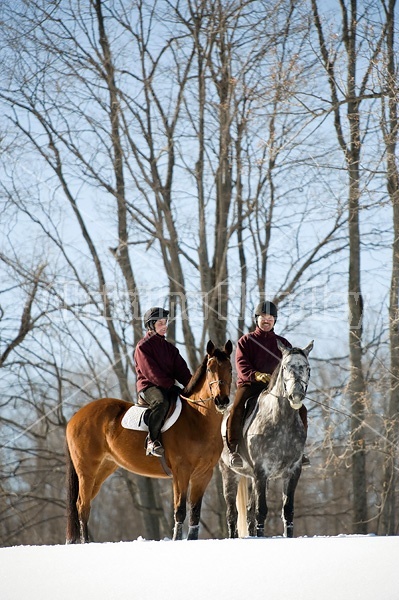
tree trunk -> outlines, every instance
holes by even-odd
[[[396,153],[398,134],[398,123],[396,89],[395,57],[394,44],[395,22],[395,6],[396,0],[390,0],[387,18],[388,27],[387,38],[387,58],[388,119],[385,125],[385,137],[387,160],[387,191],[392,203],[393,215],[392,271],[390,289],[389,319],[390,355],[390,393],[386,435],[384,472],[383,477],[383,489],[384,499],[382,520],[385,535],[397,535],[395,519],[396,515],[395,492],[397,478],[395,465],[398,440],[399,392],[399,173],[396,158]]]
[[[352,174],[352,184],[350,189],[349,212],[349,280],[348,291],[349,325],[350,380],[349,385],[349,394],[352,411],[351,425],[352,437],[352,466],[354,529],[356,533],[367,533],[367,487],[366,464],[365,425],[365,386],[362,367],[362,334],[363,302],[361,293],[360,270],[360,244],[359,221],[358,188],[358,178]],[[357,171],[357,163],[352,171]]]
[[[348,171],[349,187],[348,199],[349,253],[348,286],[350,379],[348,387],[349,398],[352,412],[351,423],[353,502],[353,524],[355,533],[367,533],[367,483],[366,472],[365,411],[366,393],[362,362],[362,337],[363,303],[361,291],[361,271],[360,262],[361,250],[359,220],[360,202],[360,175],[359,170],[362,142],[361,138],[360,109],[362,94],[357,88],[356,77],[358,67],[357,30],[358,25],[357,10],[357,0],[341,1],[342,17],[342,38],[346,53],[346,73],[347,83],[343,105],[347,107],[347,123],[349,127],[349,142],[345,138],[345,128],[340,110],[341,105],[340,98],[342,91],[339,82],[336,78],[336,55],[330,51],[326,42],[316,0],[312,0],[313,16],[319,39],[320,49],[331,92],[331,103],[334,114],[334,122],[338,143],[344,155]],[[360,88],[367,87],[367,70]]]
[[[230,128],[231,124],[231,106],[232,90],[234,85],[231,75],[231,58],[227,41],[226,25],[221,14],[220,25],[220,32],[217,36],[217,44],[220,60],[220,70],[215,80],[219,98],[219,162],[216,174],[216,220],[214,236],[214,256],[212,270],[212,287],[209,293],[209,335],[216,345],[220,346],[224,344],[226,340],[227,314],[228,304],[228,276],[227,253],[229,241],[228,228],[228,219],[232,196],[231,159],[232,143]]]
[[[352,435],[352,449],[353,453],[352,464],[354,533],[366,534],[368,529],[367,518],[367,486],[366,463],[365,424],[365,386],[362,363],[363,303],[361,291],[361,274],[360,259],[361,251],[359,222],[360,178],[359,172],[361,143],[359,102],[356,97],[356,69],[357,65],[356,46],[357,21],[356,0],[351,0],[351,17],[349,26],[344,28],[344,41],[346,46],[348,58],[347,87],[348,105],[347,114],[350,130],[350,142],[346,152],[349,176],[349,279],[348,292],[350,373],[349,394],[352,411],[351,425]]]

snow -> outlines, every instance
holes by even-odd
[[[399,554],[399,537],[355,536],[288,538],[250,538],[230,540],[164,541],[147,541],[140,539],[130,542],[59,546],[20,546],[0,549],[0,596],[2,600],[68,600],[72,598],[94,600],[119,600],[124,597],[139,600],[240,600],[244,599],[281,600],[399,600],[399,572],[397,561]]]

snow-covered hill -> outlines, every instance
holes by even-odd
[[[68,546],[23,546],[0,549],[0,600],[176,600],[381,600],[399,600],[399,537],[353,536],[336,537],[255,539],[180,541],[144,541]]]

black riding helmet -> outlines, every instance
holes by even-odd
[[[255,321],[260,314],[266,314],[270,315],[274,317],[275,321],[277,321],[277,309],[276,305],[272,302],[268,301],[263,301],[258,304],[255,309]]]
[[[169,311],[166,310],[160,307],[151,307],[144,315],[143,319],[145,328],[149,329],[153,329],[154,322],[160,319],[166,319],[169,315]]]

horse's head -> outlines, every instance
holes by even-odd
[[[282,354],[281,366],[282,382],[284,389],[284,396],[288,398],[290,404],[293,409],[298,410],[302,405],[306,393],[310,375],[310,369],[308,360],[308,356],[313,347],[313,341],[308,344],[305,348],[293,348],[289,349],[284,346],[278,341],[278,346]]]
[[[232,379],[232,368],[230,358],[233,348],[230,339],[225,344],[223,350],[216,348],[211,339],[207,345],[207,368],[206,375],[208,386],[216,408],[218,412],[224,413],[230,402],[229,398]]]

